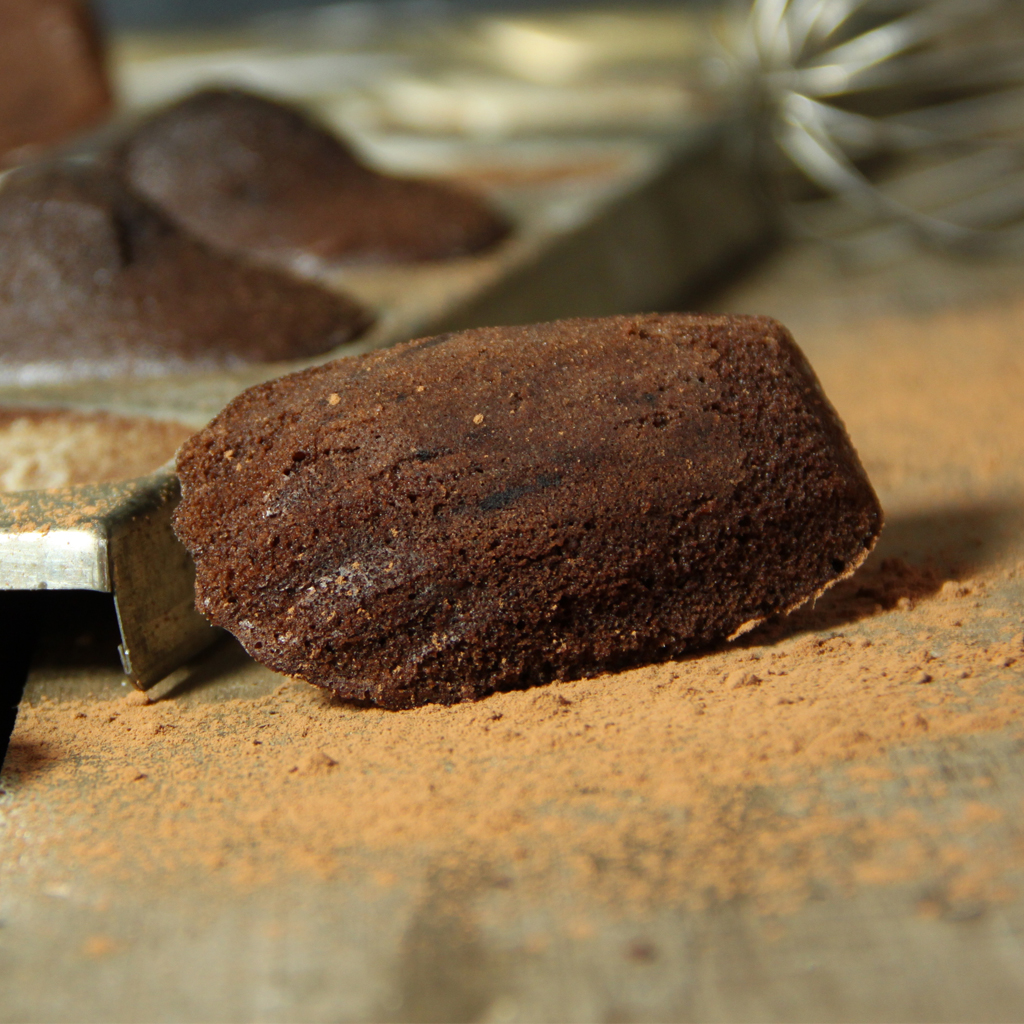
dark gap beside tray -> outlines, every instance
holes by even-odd
[[[44,662],[50,666],[92,666],[117,670],[119,666],[117,647],[121,639],[111,594],[86,591],[0,591],[0,741],[0,766],[5,757],[29,673],[34,663]]]

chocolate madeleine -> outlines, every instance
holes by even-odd
[[[197,562],[197,608],[236,635],[254,658],[283,673],[390,708],[482,697],[488,693],[666,660],[738,634],[772,615],[791,610],[850,573],[866,558],[881,528],[881,510],[852,446],[804,357],[781,325],[766,317],[667,315],[569,320],[516,328],[482,328],[410,342],[387,351],[335,362],[252,388],[237,398],[178,453],[183,496],[174,527]]]
[[[260,258],[293,262],[301,265],[436,260],[472,254],[492,246],[509,232],[509,224],[475,195],[446,183],[388,176],[364,166],[345,144],[294,108],[236,89],[208,89],[184,99],[154,115],[134,132],[115,156],[116,163],[133,186],[194,233],[216,246]]]
[[[359,334],[373,318],[353,300],[277,271],[250,266],[214,250],[182,231],[130,190],[118,177],[100,168],[69,164],[12,171],[0,188],[0,383],[34,384],[94,377],[153,375],[237,367],[247,363],[303,358],[323,353]]]
[[[41,151],[103,121],[113,109],[113,97],[104,64],[103,44],[87,0],[0,0],[0,167],[36,158]]]

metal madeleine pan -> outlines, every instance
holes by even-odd
[[[152,474],[125,482],[7,493],[0,499],[0,589],[15,590],[75,589],[112,593],[121,635],[120,654],[125,674],[139,690],[151,686],[213,642],[219,634],[194,608],[194,569],[190,557],[174,536],[169,521],[181,493],[172,466],[168,465]]]

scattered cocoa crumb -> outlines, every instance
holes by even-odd
[[[932,686],[918,686],[920,653],[884,620],[869,647],[851,632],[787,636],[676,663],[444,708],[435,706],[397,713],[339,703],[302,683],[284,683],[264,699],[184,706],[174,701],[46,701],[22,708],[6,769],[9,854],[51,855],[108,877],[142,873],[161,886],[206,871],[240,887],[269,884],[312,869],[317,875],[360,871],[364,858],[444,857],[516,864],[519,879],[540,884],[558,862],[570,866],[568,880],[621,904],[670,899],[694,903],[745,895],[772,907],[806,897],[816,883],[845,886],[907,879],[939,870],[921,844],[955,851],[1000,818],[996,807],[950,805],[948,822],[925,825],[909,797],[940,782],[931,772],[897,776],[889,762],[890,752],[975,734],[1024,732],[1024,687],[1019,679],[1001,680],[990,655],[996,644],[948,645],[930,663]],[[870,791],[884,783],[907,792],[907,814],[866,819],[833,798],[828,779],[845,771],[848,783]],[[1024,850],[1000,850],[989,893],[1011,868],[1024,868]],[[841,852],[854,838],[873,852],[852,860]],[[983,682],[969,693],[959,685],[966,669]],[[107,856],[103,838],[117,835],[117,857]],[[757,675],[741,664],[756,654]]]
[[[913,883],[918,914],[964,920],[992,901],[1009,898],[1024,875],[1024,848],[1008,831],[1020,809],[986,772],[999,758],[970,759],[962,749],[1010,750],[1024,738],[1023,526],[1024,406],[1012,381],[1024,380],[1023,316],[1004,322],[977,314],[973,321],[939,317],[916,326],[879,324],[875,341],[837,350],[816,367],[880,488],[889,519],[877,556],[818,603],[708,655],[604,677],[497,695],[477,703],[394,712],[339,703],[309,686],[284,681],[266,697],[221,702],[46,700],[22,707],[5,770],[0,833],[3,862],[48,880],[47,865],[73,865],[104,880],[143,879],[148,887],[269,885],[294,877],[343,875],[359,885],[394,884],[410,865],[492,865],[494,877],[514,878],[523,893],[574,888],[619,909],[745,898],[767,911],[793,907],[825,890]],[[639,940],[625,954],[640,963],[658,954]]]

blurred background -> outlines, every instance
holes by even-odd
[[[472,150],[514,139],[520,144],[502,160],[527,160],[532,141],[642,139],[672,148],[687,147],[698,127],[728,123],[789,231],[833,240],[865,259],[887,258],[922,245],[945,250],[1016,254],[1022,251],[1024,206],[1024,0],[694,0],[671,3],[620,3],[584,0],[355,0],[325,5],[299,0],[98,0],[93,5],[114,95],[121,111],[147,111],[207,84],[231,84],[306,105],[380,167],[402,173],[446,173]],[[24,7],[24,0],[5,0],[2,9]]]
[[[114,29],[170,29],[190,26],[222,24],[263,14],[291,10],[299,10],[320,6],[312,0],[184,0],[100,0],[96,7],[104,23]],[[389,9],[433,13],[446,10],[481,11],[539,11],[601,6],[589,0],[561,0],[553,3],[548,0],[411,0],[357,0],[347,6],[354,8],[373,8],[380,11]],[[708,0],[688,0],[692,3]]]
[[[669,145],[687,144],[693,129],[710,121],[744,123],[737,131],[788,229],[800,235],[831,238],[866,260],[887,259],[920,246],[959,251],[1020,253],[1024,210],[1024,6],[1020,0],[693,0],[671,3],[516,0],[354,0],[326,5],[297,0],[95,0],[95,14],[109,42],[109,66],[118,100],[128,109],[150,109],[202,84],[230,83],[311,105],[369,159],[397,172],[427,173],[450,165],[452,151],[436,156],[444,140],[458,139],[464,148],[517,138],[521,155],[537,137],[643,138]]]

